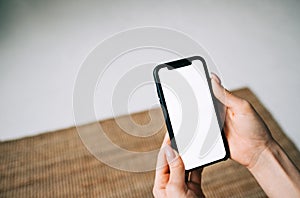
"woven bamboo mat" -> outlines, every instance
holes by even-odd
[[[154,176],[154,171],[135,173],[119,170],[111,167],[103,163],[97,159],[87,150],[79,136],[76,128],[71,128],[58,131],[12,141],[4,142],[0,142],[0,197],[152,197],[152,191]],[[207,197],[265,197],[265,194],[251,175],[246,169],[231,160],[227,160],[204,169],[203,178],[203,189]],[[110,119],[100,122],[105,131],[106,135],[116,144],[125,149],[138,152],[159,149],[165,131],[164,127],[157,133],[147,138],[138,138],[123,132],[121,128],[117,125],[115,120]],[[288,139],[270,114],[262,105],[255,96],[248,88],[237,90],[234,93],[249,100],[268,125],[273,135],[296,165],[300,168],[300,155],[294,144]],[[130,116],[124,116],[120,118],[121,123],[131,118],[142,125],[149,122],[149,112],[143,112]],[[122,162],[131,161],[130,156],[125,158],[120,155],[118,151],[111,150],[107,150],[107,153],[113,161]],[[85,131],[84,138],[89,138],[93,141],[93,124],[82,126]],[[161,124],[162,120],[162,116],[160,110],[151,110],[152,115],[156,115],[158,119],[153,121]],[[140,166],[151,164],[155,164],[156,158],[142,161]],[[148,125],[144,129],[147,131],[156,126]],[[97,138],[94,143],[97,144]]]

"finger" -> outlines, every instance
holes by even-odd
[[[218,111],[220,119],[220,123],[222,124],[222,127],[225,121],[226,111],[226,109],[227,107],[222,103],[218,100],[216,100],[217,111]],[[211,79],[215,80],[217,83],[221,85],[221,81],[220,79],[215,73],[211,72]]]
[[[156,170],[154,184],[155,187],[159,188],[166,185],[168,181],[165,180],[169,178],[166,177],[166,174],[169,174],[169,170],[168,163],[166,159],[165,153],[164,149],[161,149],[158,155],[156,167]]]
[[[185,170],[183,162],[180,156],[168,145],[167,144],[165,148],[166,158],[169,165],[170,173],[169,183],[171,183],[182,186],[185,185]]]
[[[168,133],[166,133],[163,140],[160,151],[159,152],[157,162],[156,168],[165,167],[163,166],[168,166],[168,163],[166,159],[165,152],[164,150],[166,145],[170,145],[170,141]]]
[[[212,77],[211,83],[212,81],[212,86],[215,97],[222,103],[226,106],[230,108],[234,108],[235,106],[241,102],[241,98],[238,97],[234,95],[223,87],[213,78]]]
[[[166,144],[170,145],[170,139],[168,133],[169,132],[166,132],[164,138],[163,142],[161,147],[165,146]]]
[[[201,183],[202,173],[203,169],[201,168],[199,169],[193,170],[190,175],[190,182],[192,182],[196,184],[199,184],[201,187]]]
[[[211,72],[211,78],[215,80],[217,80],[215,81],[219,84],[221,84],[221,80],[220,79],[215,73]]]

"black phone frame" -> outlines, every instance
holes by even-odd
[[[159,70],[166,67],[170,70],[191,65],[193,60],[199,60],[201,61],[204,68],[205,74],[208,84],[213,103],[219,126],[223,143],[225,148],[225,152],[226,152],[225,156],[222,158],[211,162],[185,171],[187,171],[187,172],[200,168],[214,164],[221,161],[224,161],[230,157],[229,147],[228,144],[221,121],[220,113],[217,107],[218,100],[214,95],[212,89],[212,87],[206,62],[203,57],[199,56],[191,56],[193,57],[185,58],[166,63],[160,64],[155,67],[153,71],[153,74],[156,86],[157,92],[161,106],[162,111],[165,119],[165,122],[171,143],[172,148],[176,150],[178,153],[178,148],[175,139],[169,115],[167,106],[165,100],[159,76]]]

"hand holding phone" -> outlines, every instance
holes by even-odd
[[[228,149],[221,125],[219,116],[216,107],[216,102],[212,90],[207,66],[205,61],[202,57],[196,56],[158,65],[153,72],[158,94],[163,112],[172,147],[177,150],[183,160],[186,170],[190,170],[205,166],[228,158]]]

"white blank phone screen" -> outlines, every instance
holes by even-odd
[[[185,165],[185,169],[189,170],[224,158],[226,154],[225,148],[213,103],[207,80],[202,62],[198,60],[194,60],[191,65],[186,66],[171,70],[165,68],[159,69],[159,76],[161,84],[175,139],[179,153],[182,158]]]

